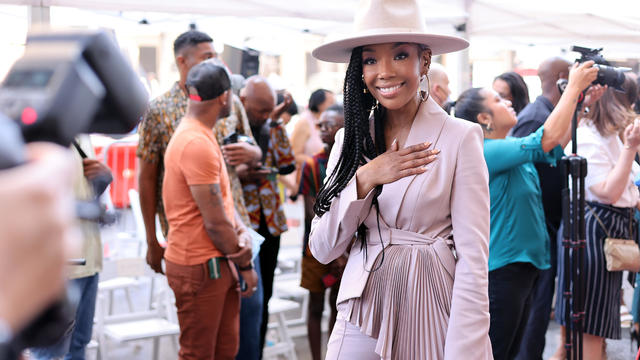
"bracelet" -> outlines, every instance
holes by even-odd
[[[249,264],[249,265],[242,267],[244,266],[238,266],[238,269],[241,271],[246,271],[254,269],[254,265],[252,260]]]

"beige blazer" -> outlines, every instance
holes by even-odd
[[[442,150],[437,159],[428,166],[426,173],[406,177],[384,186],[379,201],[381,218],[389,227],[421,234],[429,238],[453,238],[457,255],[457,262],[451,251],[437,251],[443,265],[454,277],[451,311],[445,343],[445,359],[463,359],[472,354],[474,359],[492,359],[491,347],[488,335],[489,324],[488,273],[488,249],[490,230],[490,200],[488,182],[488,172],[483,153],[483,132],[478,124],[450,117],[432,99],[428,99],[419,109],[408,136],[405,147],[428,141],[434,144],[432,148]],[[361,296],[374,261],[382,249],[377,233],[376,212],[371,206],[372,192],[363,199],[357,199],[355,175],[339,196],[334,199],[328,212],[313,220],[309,243],[311,252],[320,262],[328,263],[344,253],[358,227],[363,221],[371,232],[366,259],[358,244],[352,247],[342,279],[337,301],[340,302]],[[331,174],[336,165],[342,148],[344,133],[339,131],[328,162],[327,175]],[[386,245],[390,240],[388,230],[382,236]]]

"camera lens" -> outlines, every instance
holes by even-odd
[[[593,66],[598,68],[598,74],[597,78],[594,82],[594,84],[607,85],[616,89],[620,91],[624,91],[622,87],[625,80],[625,76],[623,71],[619,69],[610,66],[597,64]]]

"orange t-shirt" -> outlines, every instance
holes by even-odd
[[[195,265],[205,263],[208,259],[224,255],[214,245],[205,229],[203,218],[189,188],[192,185],[219,184],[224,208],[224,215],[235,227],[235,218],[234,205],[228,175],[221,151],[211,129],[196,120],[184,118],[169,141],[164,160],[165,171],[162,194],[165,211],[169,225],[168,242],[165,258],[174,263],[182,265]]]

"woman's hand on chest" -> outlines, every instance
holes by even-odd
[[[432,143],[422,143],[410,146],[403,149],[399,149],[398,142],[394,141],[388,150],[367,163],[358,169],[356,175],[358,198],[363,199],[375,186],[391,183],[407,176],[422,174],[426,171],[426,165],[436,160],[440,151],[436,149],[429,149]]]

